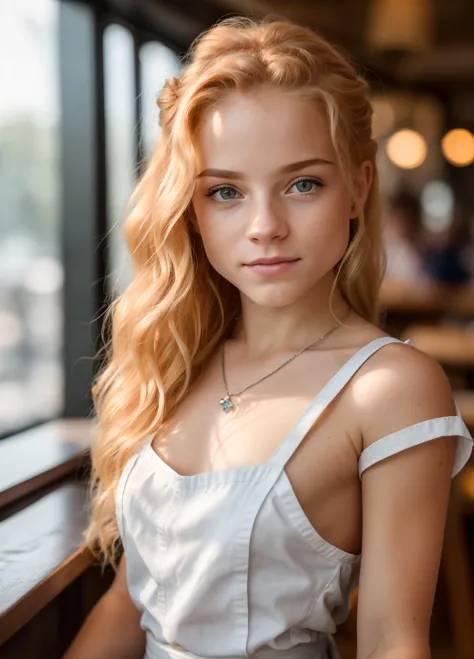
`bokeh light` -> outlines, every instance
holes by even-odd
[[[469,131],[465,129],[453,129],[444,135],[441,142],[442,151],[446,159],[453,165],[462,167],[471,164],[474,160],[474,135]]]
[[[391,136],[387,142],[386,148],[387,154],[391,161],[397,166],[403,169],[413,169],[422,165],[426,158],[427,152],[427,147],[426,142],[420,133],[409,129],[405,129],[397,132]]]

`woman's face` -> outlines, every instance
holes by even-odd
[[[333,268],[342,257],[348,245],[350,219],[357,213],[338,166],[325,115],[315,102],[281,91],[263,88],[249,93],[230,92],[220,104],[205,112],[196,139],[198,176],[192,202],[199,230],[208,259],[215,270],[239,289],[241,293],[257,304],[274,307],[290,305],[326,286],[334,277]],[[361,194],[366,196],[370,175],[366,168],[360,172]],[[276,259],[280,263],[257,266],[251,263],[263,259]]]

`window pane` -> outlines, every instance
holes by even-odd
[[[62,408],[62,294],[63,274],[60,237],[60,175],[58,49],[58,2],[54,0],[24,0],[20,2],[1,2],[0,9],[0,195],[2,201],[0,213],[0,434],[5,434],[17,428],[59,414]]]
[[[136,158],[135,112],[136,106],[134,71],[134,46],[132,34],[124,27],[114,24],[107,27],[104,34],[105,115],[106,120],[107,194],[107,209],[109,232],[109,266],[111,273],[109,288],[111,292],[119,292],[127,285],[131,272],[130,264],[123,237],[123,222],[125,214],[125,208],[135,182]]]
[[[179,75],[181,65],[179,58],[175,52],[158,42],[150,42],[141,47],[140,53],[141,77],[142,133],[143,152],[145,157],[150,156],[159,133],[158,116],[158,109],[156,103],[157,96],[166,79],[174,75]]]

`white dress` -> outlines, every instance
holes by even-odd
[[[312,401],[267,462],[256,466],[238,466],[191,476],[179,475],[151,448],[151,436],[128,461],[122,473],[116,493],[116,513],[127,562],[127,579],[130,596],[141,613],[141,627],[147,632],[146,659],[234,659],[251,656],[261,659],[337,659],[338,655],[332,635],[348,615],[351,591],[358,584],[360,556],[348,553],[330,544],[313,528],[298,501],[284,469],[287,463],[317,419],[367,359],[386,344],[400,341],[390,337],[383,337],[370,342],[349,359]],[[359,474],[371,465],[409,447],[444,436],[458,436],[453,476],[465,465],[472,451],[472,438],[456,407],[458,415],[426,420],[377,441],[360,455]]]

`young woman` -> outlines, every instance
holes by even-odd
[[[383,270],[378,208],[376,145],[371,136],[371,110],[366,83],[333,47],[309,30],[286,22],[261,22],[232,19],[217,25],[198,40],[179,79],[169,79],[159,98],[162,133],[145,175],[138,186],[125,234],[135,267],[133,281],[112,307],[111,358],[93,387],[100,438],[93,451],[95,500],[87,540],[105,561],[115,563],[119,541],[125,550],[113,585],[93,611],[67,655],[68,659],[196,658],[325,659],[339,656],[331,636],[348,614],[350,592],[359,582],[357,659],[429,659],[429,620],[437,578],[451,477],[466,463],[473,445],[440,366],[413,347],[386,335],[377,325],[377,296]]]

